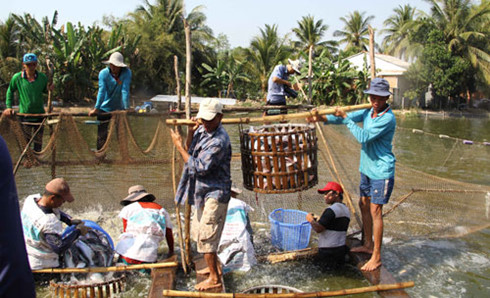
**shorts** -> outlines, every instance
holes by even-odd
[[[286,104],[285,99],[284,102],[274,103],[267,102],[266,105],[273,106],[278,106],[278,109],[270,109],[265,111],[265,114],[268,116],[276,115],[281,114],[286,114],[288,113],[287,109],[283,108],[279,109],[279,107],[287,105]]]
[[[387,204],[390,198],[394,185],[394,177],[387,179],[378,179],[380,180],[371,179],[367,176],[361,173],[360,186],[359,185],[360,191],[360,197],[370,197],[371,203],[382,205]]]
[[[194,217],[198,221],[197,238],[197,251],[200,253],[212,253],[217,252],[220,239],[224,226],[226,218],[228,203],[221,203],[213,198],[207,198],[202,210],[198,209]]]

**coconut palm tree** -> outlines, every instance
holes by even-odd
[[[369,33],[368,28],[370,21],[375,18],[372,15],[365,18],[365,12],[361,13],[357,10],[351,13],[346,17],[341,17],[340,20],[345,23],[343,30],[336,30],[333,35],[341,38],[339,42],[340,43],[346,44],[345,51],[352,53],[356,53],[363,50],[367,51],[369,44]]]
[[[301,21],[298,21],[298,28],[293,28],[293,32],[297,35],[296,36],[300,41],[296,44],[309,53],[308,66],[308,85],[311,86],[312,66],[312,61],[314,52],[314,48],[319,47],[324,47],[328,49],[328,53],[334,52],[337,46],[337,41],[320,41],[328,28],[328,26],[323,24],[323,20],[315,21],[313,16],[309,15],[303,17]],[[308,102],[311,102],[312,92],[312,88],[309,88]]]
[[[5,23],[0,23],[0,58],[15,57],[20,54],[19,51],[19,41],[20,35],[19,28],[12,15],[10,14]]]
[[[382,46],[384,49],[385,53],[396,56],[402,59],[404,58],[410,60],[416,57],[421,53],[423,46],[419,43],[415,43],[411,40],[411,36],[416,29],[418,22],[416,16],[417,10],[408,4],[403,6],[401,5],[394,9],[394,14],[387,19],[383,23],[386,28],[381,31],[383,33],[387,33],[383,40]]]

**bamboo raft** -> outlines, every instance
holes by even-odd
[[[52,297],[71,297],[75,298],[82,297],[88,297],[92,298],[99,297],[99,298],[106,297],[111,297],[115,294],[124,291],[125,285],[125,276],[123,276],[104,282],[88,284],[79,284],[73,285],[71,284],[57,283],[53,281],[50,281],[50,286]]]

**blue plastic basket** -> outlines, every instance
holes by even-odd
[[[270,213],[269,218],[271,225],[271,239],[274,246],[285,251],[304,249],[304,248],[308,247],[311,231],[311,225],[306,220],[307,212],[296,210],[279,208]]]

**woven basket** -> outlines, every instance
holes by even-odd
[[[120,293],[124,291],[125,283],[125,276],[123,276],[104,282],[88,284],[67,284],[67,283],[51,281],[50,284],[51,293],[51,297],[88,297],[92,298],[99,297],[113,297],[116,293]]]
[[[288,193],[300,191],[310,188],[318,183],[317,167],[318,163],[317,156],[317,140],[315,126],[306,124],[274,124],[240,130],[240,141],[244,187],[255,192],[272,194],[277,193]]]

